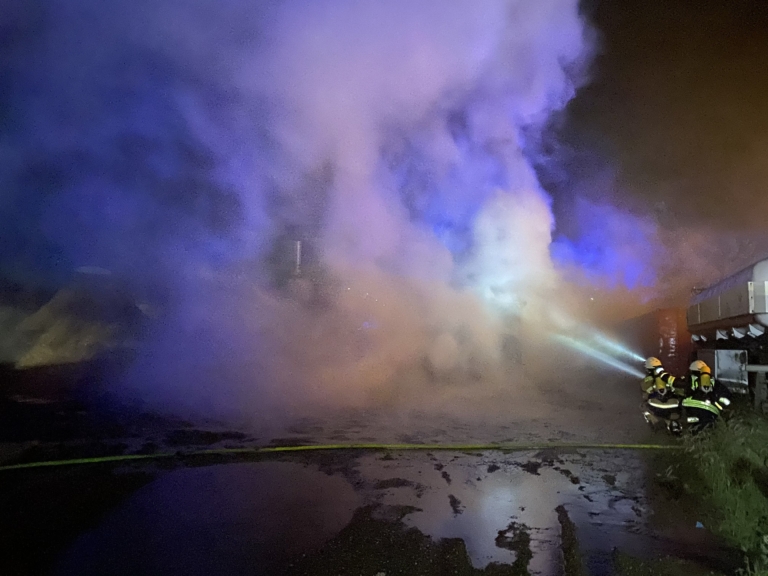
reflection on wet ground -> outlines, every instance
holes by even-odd
[[[403,455],[395,460],[382,460],[373,456],[362,457],[360,466],[363,476],[371,478],[393,477],[409,481],[410,486],[388,488],[380,499],[384,504],[413,506],[421,509],[408,515],[405,522],[436,538],[460,538],[464,540],[473,565],[481,568],[494,561],[512,564],[517,554],[502,544],[522,529],[529,535],[532,557],[529,567],[533,573],[556,574],[561,572],[561,527],[556,509],[562,505],[578,529],[582,551],[593,574],[610,574],[610,553],[615,546],[642,554],[648,552],[647,504],[643,492],[643,463],[631,455],[607,455],[601,458],[599,470],[593,467],[589,458],[579,454],[558,455],[529,453],[506,457],[495,454],[476,455],[434,453],[426,461],[424,455]],[[601,564],[609,571],[601,572]]]
[[[24,549],[23,567],[51,566],[58,554],[56,574],[249,574],[335,576],[478,574],[562,574],[569,565],[588,568],[590,575],[612,574],[612,550],[616,548],[639,558],[706,548],[705,530],[695,528],[695,521],[670,514],[664,526],[652,519],[660,506],[645,490],[649,486],[644,455],[627,451],[559,451],[515,453],[407,452],[378,453],[342,452],[273,455],[271,461],[231,464],[237,457],[203,460],[182,458],[125,466],[134,476],[103,467],[9,473],[0,480],[4,502],[12,510],[0,528],[11,527],[15,547]],[[545,396],[537,406],[515,398],[471,405],[461,402],[461,412],[412,409],[350,409],[313,418],[296,417],[273,428],[244,427],[234,431],[223,424],[191,424],[138,413],[87,412],[86,407],[27,403],[16,397],[6,402],[12,417],[0,445],[0,462],[31,461],[122,454],[182,453],[206,448],[359,442],[437,444],[580,442],[638,442],[649,434],[637,412],[636,399],[617,386],[603,391],[600,402],[588,402],[564,391]],[[177,466],[208,463],[212,466],[181,469]],[[0,554],[0,574],[8,557]],[[415,572],[408,567],[427,558]],[[48,509],[60,510],[54,522]]]
[[[64,557],[54,573],[61,575],[125,575],[176,574],[210,576],[239,574],[270,575],[296,556],[316,549],[348,523],[361,500],[347,481],[340,476],[329,476],[314,469],[291,463],[267,462],[255,464],[237,464],[178,470],[167,474],[137,492],[93,531],[82,536]]]
[[[355,510],[373,510],[373,520],[415,529],[439,543],[461,538],[472,567],[479,570],[496,562],[518,567],[514,574],[563,574],[564,559],[563,532],[570,526],[575,532],[580,562],[594,575],[612,574],[612,552],[615,548],[641,558],[670,552],[668,543],[649,522],[649,502],[644,490],[644,465],[641,455],[629,452],[558,453],[545,451],[513,454],[436,452],[338,455],[332,466],[293,462],[267,462],[223,465],[171,471],[139,490],[92,531],[81,536],[60,561],[56,574],[289,574],[291,563],[300,558],[301,573],[313,573],[312,554],[328,546],[344,550],[344,543],[333,542],[334,536],[348,529]],[[378,560],[383,566],[368,566],[371,576],[384,573],[388,557],[399,552],[395,548]],[[360,546],[385,547],[377,538],[360,538]],[[373,549],[354,551],[378,558]],[[342,564],[334,574],[352,574]]]

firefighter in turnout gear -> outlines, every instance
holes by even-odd
[[[677,433],[681,432],[680,417],[680,399],[674,386],[675,377],[666,372],[659,358],[651,357],[645,361],[646,375],[642,381],[644,403],[643,408],[643,413],[646,420],[654,429],[660,421],[664,423],[667,429],[672,433]]]
[[[690,365],[688,374],[684,380],[684,392],[685,396],[682,403],[686,424],[694,433],[702,430],[714,424],[726,408],[731,404],[732,398],[729,390],[713,378],[709,366],[701,360],[696,360]]]

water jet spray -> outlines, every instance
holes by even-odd
[[[607,365],[630,375],[640,378],[644,376],[640,370],[612,357],[605,353],[595,349],[580,341],[565,335],[554,335],[553,339],[573,349],[599,361]]]
[[[645,358],[644,357],[629,349],[617,342],[611,340],[602,334],[595,333],[592,338],[597,345],[606,349],[612,352],[616,355],[623,356],[637,362],[644,362]]]

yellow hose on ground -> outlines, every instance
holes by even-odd
[[[368,451],[436,451],[479,452],[493,451],[514,452],[555,449],[560,450],[576,449],[583,450],[679,450],[684,447],[677,445],[635,444],[565,443],[497,444],[386,444],[366,443],[368,444],[336,444],[276,446],[241,448],[226,448],[183,452],[144,454],[134,454],[22,463],[0,466],[0,472],[14,470],[90,464],[110,463],[169,458],[184,458],[215,455],[252,455],[294,452],[355,450]]]

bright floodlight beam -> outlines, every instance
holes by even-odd
[[[607,349],[619,355],[621,355],[631,359],[637,362],[642,362],[646,359],[643,357],[619,343],[609,339],[604,335],[597,333],[593,335],[593,339],[598,345]]]
[[[590,338],[595,345],[602,348],[616,356],[622,356],[637,362],[644,362],[645,358],[597,330],[591,327],[582,325],[574,319],[558,310],[550,310],[550,318],[557,326],[560,331],[568,333],[573,333],[574,331],[583,335],[585,339]]]
[[[629,365],[587,345],[570,337],[562,335],[555,335],[554,338],[567,346],[618,370],[636,377],[641,378],[644,376],[641,371]]]

